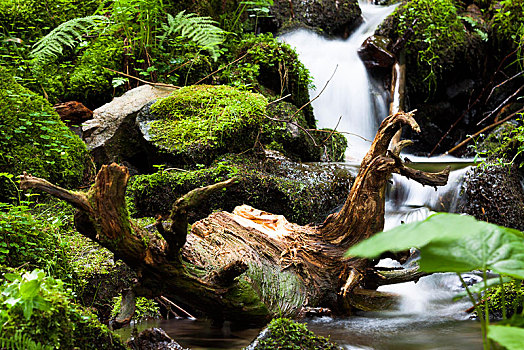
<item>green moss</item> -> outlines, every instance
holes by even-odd
[[[198,157],[199,153],[215,151],[227,148],[232,151],[242,151],[253,147],[259,126],[263,117],[267,100],[261,95],[243,91],[227,86],[215,86],[199,85],[182,88],[166,98],[161,99],[151,106],[151,110],[158,119],[150,123],[150,131],[154,143],[174,154],[188,152]]]
[[[301,62],[296,51],[287,44],[277,41],[270,33],[258,35],[246,34],[239,43],[229,49],[239,57],[247,53],[246,57],[237,64],[224,70],[220,74],[220,80],[225,83],[234,85],[241,84],[249,86],[259,90],[268,89],[272,91],[273,95],[284,96],[290,93],[289,101],[299,108],[309,102],[309,88],[312,82],[309,72]],[[309,128],[315,128],[316,124],[312,108],[309,104],[303,109],[306,122]]]
[[[400,37],[417,21],[413,28],[415,33],[408,41],[405,47],[407,56],[408,76],[408,81],[414,91],[427,96],[435,92],[438,82],[442,81],[444,73],[451,70],[455,62],[460,60],[464,53],[466,46],[467,33],[457,14],[458,10],[454,0],[411,0],[398,7],[385,23],[390,25],[389,32],[387,28],[383,28],[378,32],[394,38]]]
[[[124,344],[106,327],[100,324],[94,315],[86,311],[80,306],[72,301],[70,292],[65,290],[61,281],[47,276],[41,271],[35,271],[30,274],[11,274],[8,281],[2,276],[0,290],[0,300],[1,336],[5,341],[16,337],[17,333],[21,333],[29,340],[47,347],[65,349],[125,349]],[[16,298],[14,302],[5,302],[10,298]],[[28,313],[27,308],[31,308],[32,312]]]
[[[74,269],[69,259],[68,248],[61,235],[66,229],[64,222],[63,214],[58,217],[48,214],[48,220],[41,220],[31,213],[30,208],[26,206],[0,205],[0,265],[16,268],[23,266],[28,269],[42,268],[55,276],[72,283],[74,273]]]
[[[135,300],[135,310],[133,316],[133,321],[141,321],[154,318],[161,318],[159,304],[154,300],[143,297],[137,297]],[[120,295],[113,298],[113,307],[111,313],[112,317],[116,317],[121,310],[121,304],[122,296]]]
[[[207,168],[190,171],[162,171],[149,175],[140,175],[132,178],[127,191],[128,201],[132,216],[154,216],[158,214],[168,214],[174,200],[193,189],[228,179],[234,176],[240,176],[240,182],[226,191],[212,195],[209,200],[190,214],[190,221],[201,219],[216,210],[232,211],[236,205],[248,204],[257,208],[285,216],[288,220],[301,224],[322,221],[331,210],[344,202],[350,187],[352,179],[347,170],[324,169],[278,160],[260,160],[239,156],[229,156]]]
[[[0,131],[0,147],[2,151],[0,155],[0,173],[12,174],[16,176],[26,171],[36,176],[45,178],[51,182],[66,187],[75,187],[81,183],[89,160],[88,152],[84,143],[66,127],[57,114],[46,100],[14,82],[13,78],[4,70],[0,67]],[[13,195],[13,189],[0,182],[0,200],[6,200]]]
[[[488,290],[483,297],[488,300],[488,306],[491,316],[497,318],[502,318],[504,307],[506,310],[506,315],[509,317],[516,312],[521,312],[524,304],[524,289],[518,286],[516,280],[501,286],[500,285]],[[480,308],[484,309],[484,304],[482,303]],[[504,287],[504,293],[502,290]]]
[[[109,101],[113,95],[113,89],[112,80],[117,74],[106,69],[120,70],[124,56],[124,39],[116,35],[107,35],[101,36],[91,43],[81,54],[69,79],[66,95],[66,99],[71,100],[89,101],[89,104],[99,105]]]
[[[305,325],[285,318],[278,318],[273,320],[268,326],[269,335],[266,338],[262,339],[256,347],[257,350],[272,349],[306,350],[323,349],[340,349],[324,337],[315,335],[313,332],[309,331]]]

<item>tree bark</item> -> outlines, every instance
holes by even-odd
[[[350,314],[354,308],[370,309],[370,300],[377,299],[384,306],[387,295],[371,290],[382,284],[421,277],[414,271],[392,273],[375,271],[371,260],[348,258],[343,256],[349,247],[384,229],[385,186],[392,173],[398,173],[430,186],[441,186],[447,183],[449,168],[434,174],[422,172],[406,167],[398,156],[405,142],[388,152],[388,146],[394,134],[404,125],[419,131],[412,113],[399,112],[385,119],[379,129],[370,149],[364,158],[350,193],[340,212],[330,215],[321,226],[302,226],[287,222],[285,218],[256,210],[247,206],[238,207],[233,213],[219,212],[193,224],[189,235],[187,231],[187,213],[214,192],[235,185],[235,179],[191,191],[174,203],[170,217],[166,220],[158,219],[156,225],[157,232],[152,233],[136,225],[129,217],[125,204],[125,190],[129,175],[126,168],[113,164],[102,167],[92,188],[86,194],[66,190],[27,174],[21,177],[21,189],[37,188],[71,203],[78,209],[75,219],[75,226],[80,233],[98,242],[124,261],[137,272],[139,282],[134,288],[134,294],[154,297],[162,295],[190,309],[213,318],[247,323],[261,323],[276,315],[293,316],[304,306],[317,306],[328,307],[336,314]]]

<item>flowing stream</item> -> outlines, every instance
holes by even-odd
[[[468,320],[468,316],[464,311],[470,306],[466,301],[452,302],[453,296],[463,290],[457,276],[450,274],[435,274],[420,279],[418,283],[412,282],[382,287],[378,290],[397,293],[402,299],[396,310],[371,313],[363,313],[343,319],[334,319],[327,317],[308,320],[309,329],[329,337],[345,349],[451,349],[482,349],[479,323]],[[361,2],[364,22],[348,40],[327,39],[315,33],[301,29],[284,35],[280,39],[296,48],[301,60],[311,72],[316,87],[310,91],[311,97],[318,95],[325,85],[325,89],[312,104],[319,127],[329,127],[345,133],[349,143],[345,161],[352,164],[358,163],[368,149],[380,122],[388,113],[387,102],[388,92],[380,88],[369,77],[357,54],[359,46],[394,9],[396,5],[384,7]],[[409,156],[416,166],[425,170],[440,170],[450,163],[458,170],[452,171],[447,186],[437,189],[426,187],[400,176],[394,176],[387,193],[385,230],[401,224],[424,219],[433,211],[455,211],[460,202],[460,188],[468,163],[452,158],[443,158],[433,161]],[[227,324],[220,328],[213,328],[205,321],[174,320],[140,324],[138,328],[161,327],[182,345],[194,349],[239,349],[249,344],[258,334],[259,329],[237,330]],[[477,276],[471,275],[464,278],[472,281],[479,280]],[[392,261],[381,261],[381,264],[392,265],[399,263]]]

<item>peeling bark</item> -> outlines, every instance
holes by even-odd
[[[344,258],[344,254],[349,247],[383,229],[386,184],[392,173],[398,173],[430,186],[441,186],[447,182],[449,169],[434,174],[417,171],[406,166],[398,155],[405,142],[388,152],[388,146],[394,134],[404,125],[419,131],[412,113],[399,112],[385,119],[364,159],[348,198],[340,212],[330,215],[321,226],[302,226],[288,222],[283,217],[269,214],[244,206],[234,213],[217,212],[195,223],[187,234],[187,213],[214,192],[235,185],[235,179],[191,191],[175,202],[169,219],[157,218],[156,227],[159,235],[141,229],[130,220],[125,205],[124,193],[129,175],[126,168],[113,164],[102,167],[92,188],[86,194],[66,190],[27,174],[21,177],[21,187],[39,189],[71,203],[78,209],[75,219],[75,226],[80,233],[97,241],[138,272],[138,283],[134,289],[135,294],[153,297],[165,296],[184,306],[213,318],[250,323],[260,323],[277,314],[291,316],[299,312],[303,306],[317,306],[328,307],[336,314],[350,314],[353,308],[369,309],[374,299],[382,306],[390,296],[371,290],[382,284],[420,277],[415,270],[408,273],[377,272],[367,259]]]

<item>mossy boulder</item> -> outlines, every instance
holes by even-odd
[[[25,171],[39,177],[45,178],[52,182],[68,188],[74,188],[81,184],[85,173],[90,167],[90,161],[86,147],[82,141],[73,133],[65,125],[47,100],[16,83],[10,74],[0,67],[0,131],[0,147],[2,151],[0,158],[0,173],[17,176]],[[0,181],[0,200],[5,201],[16,194],[13,184],[4,177]]]
[[[313,110],[310,104],[309,88],[312,84],[312,80],[307,69],[300,60],[296,51],[287,44],[278,41],[271,33],[257,35],[244,35],[240,43],[231,48],[236,53],[235,58],[248,54],[239,63],[227,71],[223,71],[220,77],[220,81],[225,84],[236,84],[240,82],[262,92],[272,100],[288,95],[285,101],[293,103],[297,107],[302,109],[308,128],[316,128],[316,121],[313,114]]]
[[[310,165],[294,163],[282,157],[276,158],[257,159],[235,156],[229,156],[209,167],[200,170],[186,171],[162,171],[149,175],[139,175],[132,178],[127,191],[128,201],[132,214],[138,217],[147,216],[164,215],[169,213],[174,200],[193,189],[222,181],[235,176],[239,177],[239,183],[226,191],[211,196],[207,203],[198,208],[189,218],[191,222],[204,218],[212,212],[218,210],[232,211],[238,205],[247,204],[268,212],[284,215],[289,221],[301,224],[323,221],[328,214],[344,202],[353,179],[351,171],[339,165]]]
[[[431,151],[451,125],[467,110],[472,91],[482,86],[482,61],[479,57],[485,56],[487,31],[483,24],[467,16],[467,11],[460,3],[452,0],[433,1],[427,0],[413,0],[402,3],[384,22],[375,34],[387,37],[394,43],[412,27],[415,32],[405,44],[406,70],[406,87],[405,110],[417,109],[416,119],[422,130],[421,134],[409,133],[405,137],[415,140],[415,144],[407,150],[411,152],[422,153]],[[452,147],[454,141],[464,137],[472,121],[472,113],[476,113],[472,109],[443,141],[441,150],[445,151]]]
[[[46,275],[42,270],[35,270],[30,273],[18,272],[4,274],[0,279],[0,316],[2,320],[0,342],[8,344],[7,348],[36,348],[37,344],[46,349],[127,349],[117,335],[113,334],[107,327],[100,324],[94,315],[84,309],[73,301],[70,292],[65,289],[62,282]]]
[[[490,315],[490,320],[497,321],[503,319],[504,309],[507,317],[511,317],[515,312],[520,313],[522,312],[524,305],[524,290],[519,286],[517,281],[513,281],[511,282],[496,286],[487,290],[483,297],[483,299],[488,301],[488,307]],[[485,304],[480,302],[480,309],[484,311]]]
[[[150,107],[148,113],[141,113],[137,119],[145,139],[150,141],[161,150],[183,160],[190,160],[197,163],[208,163],[219,155],[229,152],[242,152],[254,147],[256,142],[259,130],[264,121],[264,117],[267,101],[262,95],[240,90],[227,86],[194,85],[179,89],[166,98],[160,99]]]
[[[338,160],[342,159],[346,146],[346,140],[342,135],[328,131],[307,131],[308,125],[303,113],[288,101],[269,105],[266,98],[262,95],[226,86],[197,85],[185,87],[174,92],[169,96],[143,108],[138,115],[137,120],[143,137],[161,153],[165,155],[165,162],[177,166],[196,163],[209,164],[225,153],[241,153],[262,147],[277,150],[289,157],[301,161]]]
[[[246,348],[248,350],[268,350],[273,349],[306,350],[314,350],[318,349],[335,350],[342,349],[326,338],[315,334],[307,329],[306,325],[286,318],[278,318],[272,320],[267,327],[251,345]]]

